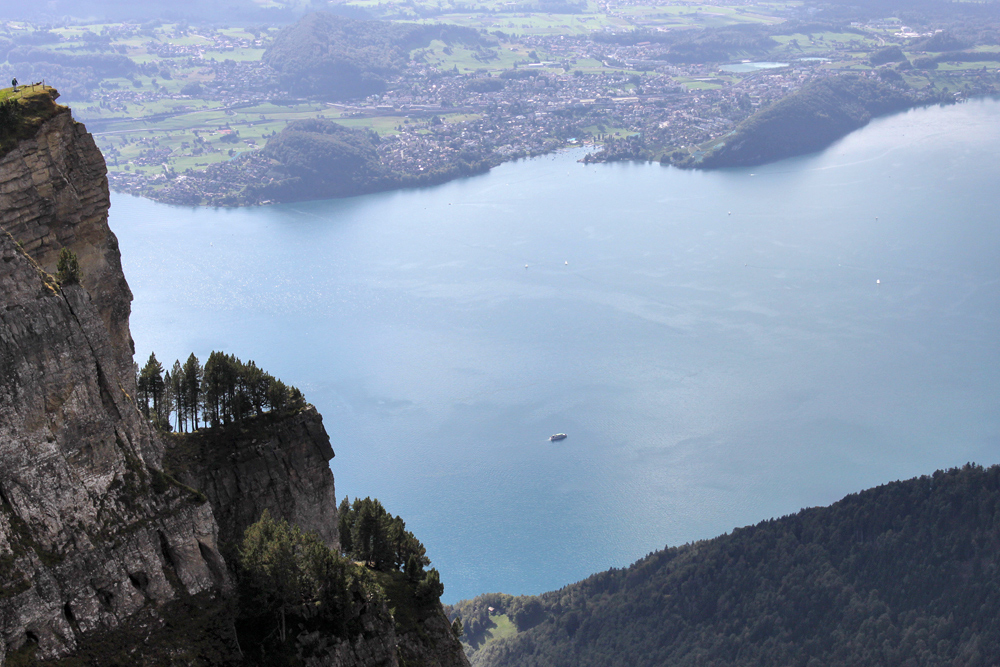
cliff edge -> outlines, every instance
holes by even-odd
[[[187,435],[168,437],[167,455],[164,461],[165,468],[180,481],[205,493],[214,509],[221,540],[230,546],[238,543],[247,527],[257,521],[265,510],[319,536],[328,547],[338,548],[336,497],[333,476],[328,465],[334,454],[320,415],[311,405],[297,415],[276,421],[261,419],[228,431],[204,430]]]
[[[107,226],[108,197],[103,161],[90,136],[61,109],[0,161],[0,445],[0,659],[29,645],[37,658],[55,658],[75,651],[80,634],[111,630],[147,605],[230,586],[217,546],[217,527],[208,502],[175,484],[153,489],[154,475],[163,453],[159,440],[139,415],[131,398],[131,354],[128,324],[130,293],[121,273],[117,243]],[[75,248],[81,258],[80,285],[59,286],[49,274],[61,247]]]
[[[234,563],[225,561],[248,527],[264,512],[317,535],[326,548],[339,549],[333,475],[328,464],[334,453],[319,415],[312,407],[228,429],[208,429],[182,437],[157,432],[138,408],[129,320],[132,295],[122,272],[117,239],[108,226],[109,195],[104,160],[86,129],[55,103],[56,91],[46,89],[21,97],[31,121],[16,128],[0,127],[0,424],[0,664],[268,665],[241,647],[240,606]],[[398,612],[409,588],[380,589],[402,574],[364,573],[364,565],[354,564],[371,586],[349,585],[352,625],[344,632],[322,627],[294,628],[285,652],[290,664],[320,667],[414,666],[464,667],[467,663],[439,604],[423,605],[420,613],[404,619]],[[64,248],[78,258],[79,274],[60,283],[53,276]]]
[[[104,370],[130,394],[134,393],[132,366],[133,347],[128,325],[132,295],[122,271],[117,239],[108,226],[109,196],[106,164],[92,137],[83,125],[74,121],[68,107],[55,104],[58,92],[48,88],[27,98],[35,117],[46,118],[30,135],[22,139],[0,157],[0,224],[45,271],[54,274],[60,250],[67,247],[77,255],[81,270],[80,282],[99,316],[110,340],[113,365]]]

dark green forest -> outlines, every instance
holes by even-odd
[[[270,138],[264,149],[264,155],[280,163],[277,182],[261,189],[272,199],[284,198],[319,193],[328,197],[347,196],[365,191],[384,176],[376,148],[378,137],[374,132],[351,129],[332,121],[313,119],[292,122],[276,136]]]
[[[750,117],[725,138],[723,144],[703,157],[698,165],[706,168],[751,166],[821,150],[847,134],[867,124],[872,118],[898,111],[929,101],[915,95],[905,88],[893,86],[881,79],[874,79],[853,75],[841,75],[809,84]]]
[[[296,23],[281,30],[261,59],[277,71],[283,86],[293,93],[332,100],[366,96],[384,90],[387,78],[403,70],[409,59],[411,49],[427,46],[434,38],[450,43],[480,44],[482,40],[493,40],[472,29],[447,25],[421,25],[352,19],[326,12],[318,12],[307,15]]]
[[[322,653],[323,645],[311,646],[319,634],[346,639],[371,632],[370,624],[389,608],[393,618],[380,620],[394,624],[398,633],[407,632],[422,619],[437,613],[443,588],[437,570],[423,570],[430,562],[421,543],[408,531],[400,517],[389,514],[376,499],[355,500],[351,506],[345,497],[340,516],[342,551],[329,550],[315,534],[303,531],[283,520],[274,520],[266,510],[259,521],[248,528],[232,560],[239,600],[233,612],[240,645],[254,649],[244,651],[247,665],[301,664],[303,654]],[[369,550],[378,543],[387,546],[384,552]],[[383,552],[392,556],[381,560]]]
[[[538,597],[483,596],[448,609],[452,617],[461,618],[470,644],[491,625],[486,606],[515,619],[519,634],[487,644],[473,655],[473,665],[496,667],[604,667],[797,665],[803,667],[885,665],[996,665],[1000,659],[1000,465],[987,468],[971,465],[855,493],[829,507],[813,508],[751,526],[714,539],[656,552],[624,569],[613,569]]]

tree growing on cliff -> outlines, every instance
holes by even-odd
[[[166,371],[163,376],[163,388],[160,399],[157,406],[155,422],[157,427],[169,431],[171,428],[171,421],[170,417],[176,409],[176,401],[173,389],[174,382],[169,371]]]
[[[216,351],[211,354],[205,365],[202,386],[204,417],[214,426],[238,423],[248,418],[261,415],[268,411],[284,413],[298,410],[305,406],[305,399],[298,389],[285,385],[257,367],[253,361],[243,363],[239,358]]]
[[[188,416],[194,430],[199,429],[199,418],[201,387],[203,372],[200,362],[196,356],[192,353],[185,362],[183,368],[183,394]]]
[[[155,357],[155,353],[151,353],[149,358],[139,374],[137,381],[137,390],[139,398],[140,408],[146,418],[158,420],[160,413],[160,404],[164,389],[163,366]]]
[[[425,547],[406,527],[402,517],[391,515],[376,498],[355,499],[351,504],[345,496],[339,507],[339,530],[342,553],[353,560],[362,562],[374,569],[382,571],[403,571],[410,582],[416,586],[415,593],[423,602],[437,600],[443,590],[436,570],[424,571],[425,567],[430,564]]]
[[[67,247],[61,249],[57,263],[57,280],[60,285],[69,285],[79,283],[80,272],[78,259],[75,253]]]
[[[183,367],[179,360],[175,360],[171,370],[171,380],[169,389],[173,400],[177,431],[182,432],[186,430],[186,417],[188,412],[184,389],[185,381]]]
[[[338,533],[340,537],[341,552],[345,555],[349,556],[354,552],[352,536],[353,514],[351,511],[351,504],[346,494],[338,508]]]
[[[363,587],[350,563],[327,547],[314,532],[305,532],[284,520],[274,520],[266,509],[258,521],[246,529],[238,552],[237,575],[242,608],[247,616],[270,621],[273,632],[277,631],[281,644],[288,640],[288,618],[293,616],[301,623],[316,623],[342,637],[345,633],[347,622],[359,612],[354,593]]]
[[[434,603],[439,600],[444,591],[444,587],[440,580],[439,572],[432,567],[426,574],[417,584],[415,590],[415,597],[425,603]]]
[[[301,568],[300,555],[297,551],[304,537],[300,530],[284,521],[274,521],[266,509],[259,521],[246,529],[239,555],[242,572],[241,582],[243,589],[253,608],[272,610],[280,617],[279,631],[281,642],[285,641],[287,634],[286,618],[290,608],[302,602],[306,585]]]
[[[13,135],[19,127],[23,116],[23,111],[20,103],[14,98],[8,97],[0,102],[0,139],[5,139]]]
[[[282,382],[260,368],[253,361],[243,362],[235,356],[216,351],[211,354],[203,369],[196,355],[191,354],[183,365],[177,360],[164,378],[162,364],[149,362],[137,373],[136,380],[139,408],[146,417],[157,422],[159,428],[169,428],[172,416],[176,418],[178,431],[197,430],[202,420],[213,426],[227,426],[270,413],[279,416],[297,412],[307,405],[301,391]]]

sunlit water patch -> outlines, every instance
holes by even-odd
[[[582,165],[577,151],[504,165],[487,174],[431,188],[336,200],[238,210],[178,208],[116,194],[111,215],[135,298],[132,326],[140,361],[153,349],[164,363],[219,348],[249,359],[302,390],[322,413],[337,454],[333,464],[339,495],[377,496],[424,541],[446,584],[446,601],[489,591],[528,593],[551,589],[670,544],[714,536],[738,526],[835,500],[850,491],[971,461],[995,463],[1000,445],[1000,263],[1000,188],[1000,103],[976,102],[954,107],[918,110],[877,121],[819,154],[751,169],[707,173],[640,164]],[[557,444],[546,439],[559,431],[570,436]]]

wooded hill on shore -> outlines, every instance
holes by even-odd
[[[804,667],[878,665],[995,665],[1000,657],[1000,468],[971,465],[855,493],[828,507],[815,508],[741,529],[714,539],[656,552],[623,569],[613,569],[544,595],[514,597],[495,594],[464,601],[448,609],[450,616],[461,618],[472,665],[538,667],[800,665]],[[517,631],[504,638],[490,639],[498,625],[512,623]]]
[[[873,118],[934,101],[941,101],[940,94],[935,93],[933,100],[914,91],[877,79],[851,75],[842,75],[815,82],[763,109],[740,124],[719,146],[693,165],[702,168],[753,166],[821,150],[851,132],[864,126]]]

